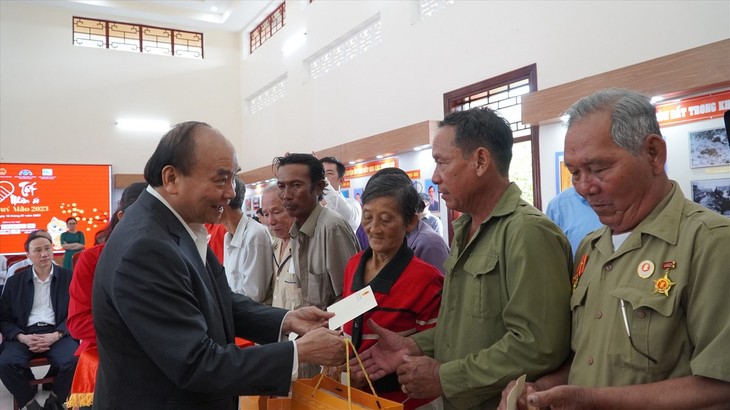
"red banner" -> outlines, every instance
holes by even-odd
[[[93,246],[95,233],[104,228],[109,221],[110,213],[111,183],[111,167],[107,165],[75,165],[0,163],[0,253],[23,253],[26,235],[36,229],[45,229],[51,234],[54,244],[54,251],[61,251],[60,234],[66,231],[66,220],[70,217],[75,217],[78,221],[77,229],[85,234],[86,247]]]
[[[695,121],[723,116],[724,112],[730,109],[730,91],[725,91],[719,93],[696,97],[679,101],[665,103],[656,105],[657,118],[659,122],[660,126],[664,126]]]
[[[421,171],[419,170],[408,170],[410,171],[406,171],[406,173],[410,179],[415,180],[417,180],[421,178]]]
[[[350,179],[363,177],[372,175],[379,171],[381,168],[398,167],[398,159],[394,157],[390,158],[350,166],[346,168],[345,178]]]

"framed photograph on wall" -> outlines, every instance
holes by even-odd
[[[717,166],[730,165],[730,146],[728,143],[727,129],[723,128],[712,129],[693,131],[689,132],[690,156],[690,168],[698,168]]]
[[[693,201],[709,209],[716,211],[722,215],[730,217],[730,178],[714,179],[692,181],[692,197]]]
[[[438,185],[434,184],[431,179],[426,179],[424,185],[427,193],[429,197],[429,211],[434,212],[439,212],[440,208],[440,200],[438,188]]]
[[[340,192],[343,196],[345,198],[349,198],[349,189],[341,189]]]
[[[354,198],[362,207],[362,201],[361,197],[363,192],[363,188],[355,188],[353,191]]]

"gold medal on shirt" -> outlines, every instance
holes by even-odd
[[[672,282],[668,275],[671,269],[673,269],[677,266],[675,261],[669,261],[662,264],[662,268],[666,270],[663,277],[654,281],[655,283],[655,288],[654,293],[661,293],[668,297],[671,287],[677,283]]]
[[[648,260],[643,260],[639,265],[637,269],[638,276],[644,279],[648,278],[654,273],[655,267],[654,263],[652,261]]]

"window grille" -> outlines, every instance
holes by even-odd
[[[428,17],[450,5],[454,4],[454,0],[418,0],[418,6],[420,19],[423,20]]]
[[[275,102],[281,99],[286,95],[287,85],[287,75],[285,74],[267,85],[255,93],[248,99],[249,111],[253,114],[271,105]]]
[[[444,106],[446,113],[484,106],[496,111],[510,123],[514,138],[513,153],[510,169],[510,179],[516,183],[522,191],[524,199],[541,209],[541,193],[539,167],[539,127],[532,127],[528,124],[522,124],[522,114],[521,99],[523,95],[537,90],[537,79],[535,64],[461,88],[457,90],[444,94]]]
[[[203,59],[203,33],[194,32],[136,24],[79,17],[73,17],[72,21],[73,29],[73,42],[75,46],[113,49],[114,50],[125,51],[199,59]]]
[[[337,67],[342,65],[382,43],[382,32],[380,16],[376,15],[375,17],[339,39],[319,53],[306,61],[309,67],[309,72],[310,78],[315,79]]]
[[[255,28],[250,32],[250,51],[251,53],[270,38],[285,25],[285,2],[278,7]]]

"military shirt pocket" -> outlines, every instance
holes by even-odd
[[[675,365],[676,359],[684,348],[681,337],[673,338],[681,332],[687,332],[680,327],[681,323],[676,305],[678,292],[671,293],[667,296],[646,290],[629,287],[619,287],[610,292],[611,296],[617,299],[616,330],[608,348],[608,357],[611,363],[617,366],[655,374],[661,374],[671,371]],[[634,346],[643,353],[657,360],[656,365],[633,348],[627,332],[622,308],[626,315],[626,319]],[[620,305],[620,300],[624,300],[625,308]],[[667,343],[673,339],[678,343]]]
[[[502,311],[500,297],[500,276],[497,268],[499,259],[497,255],[491,254],[484,254],[476,255],[472,254],[464,265],[464,269],[469,275],[470,280],[465,283],[464,295],[468,297],[470,302],[469,311],[471,316],[482,318],[491,318],[501,316]]]
[[[570,301],[570,306],[572,314],[572,334],[577,335],[579,330],[578,325],[581,321],[581,316],[585,308],[586,298],[588,291],[588,283],[583,284],[579,283],[577,287],[573,291]]]

